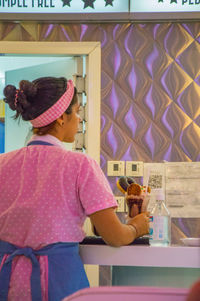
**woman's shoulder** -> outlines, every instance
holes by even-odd
[[[85,153],[74,151],[65,151],[64,149],[65,154],[66,162],[74,162],[78,169],[80,168],[83,169],[98,169],[99,167],[99,165],[96,160],[89,155]]]
[[[25,147],[22,147],[22,148],[15,150],[10,151],[5,153],[1,153],[0,156],[0,165],[1,167],[6,165],[9,164],[12,166],[13,162],[18,162],[24,155],[25,151]]]
[[[97,161],[94,159],[89,155],[85,153],[81,152],[67,150],[65,151],[64,149],[66,156],[67,156],[74,159],[79,161],[80,162],[88,162]]]
[[[18,154],[24,152],[25,148],[26,147],[24,147],[14,150],[8,151],[10,152],[1,153],[0,156],[1,159],[7,159],[7,158],[9,159],[16,156]]]

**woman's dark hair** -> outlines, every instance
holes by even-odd
[[[63,77],[58,78],[52,77],[43,77],[35,80],[31,82],[26,80],[20,81],[19,85],[19,89],[12,85],[7,85],[3,91],[5,96],[4,100],[9,106],[11,110],[16,111],[16,115],[14,117],[15,120],[19,117],[26,121],[34,119],[43,113],[50,108],[53,104],[57,102],[59,98],[63,95],[66,90],[67,86],[67,79]],[[67,109],[65,113],[70,115],[72,111],[72,106],[78,101],[77,96],[77,91],[74,87],[74,95],[69,107]],[[45,133],[51,128],[52,128],[55,122],[52,123],[40,129],[40,130],[44,129],[46,131],[40,131],[42,135],[42,132]]]

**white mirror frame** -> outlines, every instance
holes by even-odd
[[[101,46],[100,42],[37,42],[15,41],[0,41],[0,52],[7,54],[31,54],[64,55],[68,56],[81,55],[86,55],[87,57],[86,63],[87,73],[86,81],[88,109],[88,117],[89,123],[87,129],[86,142],[87,148],[87,153],[99,163],[100,163],[100,100],[101,94],[100,90],[101,80]]]

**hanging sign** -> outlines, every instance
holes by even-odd
[[[177,19],[198,19],[200,15],[200,0],[0,0],[0,20],[7,20],[11,19],[18,20],[30,20],[34,19],[43,20],[76,20],[80,21],[85,19],[88,21],[93,20],[106,20],[123,21],[153,19]]]
[[[130,5],[130,11],[133,13],[144,13],[169,12],[176,12],[174,13],[181,12],[199,12],[200,10],[200,0],[131,0]]]
[[[104,13],[129,12],[129,0],[0,0],[0,13],[59,13]]]

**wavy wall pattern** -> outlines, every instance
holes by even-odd
[[[141,160],[145,162],[180,161],[200,161],[200,155],[200,30],[200,22],[183,24],[178,23],[146,24],[52,24],[45,23],[31,22],[2,22],[0,26],[0,40],[25,41],[101,41],[102,51],[102,91],[101,110],[102,114],[101,137],[101,166],[105,172],[107,160]]]

